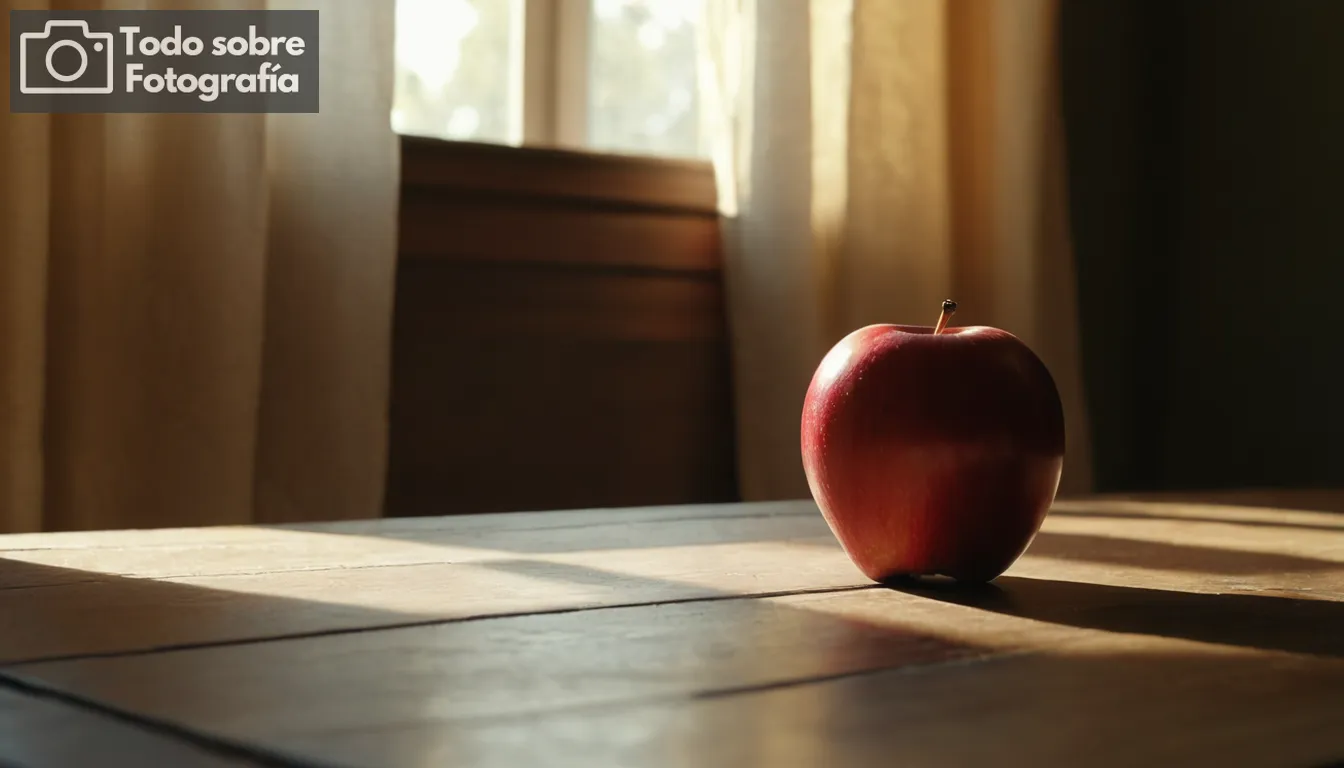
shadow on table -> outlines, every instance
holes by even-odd
[[[1256,490],[1214,490],[1097,494],[1084,499],[1060,499],[1062,506],[1080,502],[1090,505],[1115,504],[1119,506],[1139,505],[1143,507],[1169,505],[1180,507],[1221,507],[1337,513],[1344,513],[1344,489],[1321,488],[1315,489],[1300,489],[1267,488]]]
[[[1344,570],[1344,563],[1297,555],[1227,549],[1200,545],[1069,532],[1041,531],[1036,537],[1027,551],[1028,555],[1062,560],[1097,563],[1128,567],[1178,571],[1214,575],[1241,575],[1339,570]]]
[[[116,663],[134,658],[146,659],[239,644],[255,644],[263,640],[413,623],[424,617],[332,602],[226,590],[145,578],[135,578],[0,558],[0,765],[124,765],[131,755],[150,764],[205,766],[288,766],[301,764],[239,740],[176,724],[172,716],[144,720],[118,705],[116,697],[88,697],[80,684],[48,687],[27,675],[27,665],[41,663]],[[198,687],[176,705],[187,711],[213,700],[222,687]],[[147,692],[157,691],[163,682],[149,674],[136,684]]]
[[[1148,512],[1136,512],[1115,508],[1103,508],[1093,510],[1051,509],[1049,517],[1059,517],[1089,519],[1172,521],[1195,523],[1213,523],[1262,528],[1275,528],[1291,530],[1311,530],[1336,533],[1344,533],[1344,515],[1340,515],[1340,521],[1338,525],[1305,523],[1294,521],[1270,521],[1211,516],[1194,517],[1175,515],[1162,515],[1158,511]],[[1160,505],[1145,505],[1156,510]]]
[[[288,597],[245,591],[233,591],[147,578],[136,578],[0,558],[0,665],[105,654],[132,653],[203,644],[244,641],[373,626],[405,624],[425,617],[338,602],[338,594],[330,601]]]
[[[242,574],[235,590],[157,579],[135,578],[0,558],[0,663],[269,639],[463,620],[463,614],[410,612],[374,607],[384,578],[371,569],[370,594],[352,595],[323,592],[329,576],[320,571],[292,571],[283,577],[285,595],[267,594],[268,582]],[[1062,624],[1203,640],[1251,647],[1344,655],[1344,603],[1251,594],[1207,594],[1004,576],[987,592],[965,591],[934,584],[911,587],[925,596]],[[536,538],[574,540],[553,531],[471,532],[464,537],[443,536],[443,544],[487,544],[503,556],[459,566],[475,571],[504,571],[532,578],[542,596],[548,584],[583,584],[588,591],[556,590],[553,604],[597,608],[619,604],[743,597],[713,588],[714,572],[702,557],[688,583],[672,578],[650,578],[530,557]],[[1140,568],[1160,568],[1220,575],[1326,572],[1342,569],[1338,563],[1295,556],[1086,535],[1042,532],[1028,555]],[[443,585],[448,609],[456,593],[450,580]],[[782,522],[786,533],[801,533],[796,520]],[[490,581],[471,580],[474,589],[488,590]],[[434,585],[407,584],[422,591]],[[705,533],[677,539],[690,542]]]
[[[19,670],[146,718],[307,758],[384,765],[412,756],[419,764],[441,764],[464,752],[519,765],[582,748],[595,765],[649,755],[631,750],[631,734],[644,734],[646,749],[688,743],[738,764],[768,764],[785,737],[802,731],[823,747],[887,763],[893,752],[927,742],[927,757],[966,747],[965,717],[1010,733],[1032,732],[1042,756],[1078,755],[1131,729],[1135,719],[1186,716],[1190,708],[1247,719],[1253,697],[1281,690],[1275,659],[1129,654],[1080,659],[1039,650],[1029,653],[937,635],[902,617],[900,598],[863,611],[812,606],[805,600],[768,601],[678,582],[529,557],[526,552],[462,566],[529,578],[542,593],[547,583],[583,587],[557,591],[556,609],[504,616],[440,618],[339,603],[360,596],[332,594],[330,600],[265,595],[262,582],[239,582],[253,591],[237,591],[0,560],[0,630],[0,661],[85,658]],[[1062,625],[1334,656],[1344,656],[1344,604],[1255,595],[1218,595],[1007,577],[989,587],[969,589],[936,582],[908,585],[900,591],[974,608]],[[1232,574],[1302,569],[1319,562],[1286,563],[1281,557],[1160,543],[1163,558],[1200,557]],[[1105,547],[1152,546],[1149,542],[1083,541],[1080,554],[1113,563]],[[351,692],[359,692],[358,729],[349,727]],[[1140,701],[1153,703],[1124,722],[1116,718]],[[394,580],[374,580],[368,593],[397,588]],[[948,674],[901,674],[945,664]],[[876,586],[856,585],[867,594],[898,598]],[[322,584],[322,571],[288,575]],[[1071,552],[1069,535],[1045,545]],[[984,696],[1003,706],[968,705]],[[971,740],[997,750],[994,739]],[[457,594],[444,582],[445,602]]]
[[[888,587],[896,591],[1014,616],[1068,626],[1192,640],[1258,649],[1344,657],[1344,603],[1251,594],[1211,594],[1007,576],[1002,576],[992,584],[967,586],[944,580],[913,581]],[[488,568],[541,579],[630,588],[645,587],[648,579],[569,564],[518,560],[485,563]]]
[[[1344,572],[1344,563],[1300,555],[1069,532],[1041,531],[1026,554],[1030,557],[1139,569],[1209,575],[1215,584],[1235,583],[1237,577],[1283,574],[1281,594],[1246,592],[1219,594],[1005,576],[983,591],[934,582],[901,587],[927,597],[1063,625],[1203,641],[1252,648],[1344,656],[1344,603],[1287,596],[1299,573],[1305,577]],[[577,548],[589,551],[626,548],[639,549],[766,540],[838,548],[819,515],[799,507],[799,511],[774,517],[732,516],[625,524],[617,516],[582,525],[545,528],[544,516],[538,516],[538,528],[442,530],[384,533],[371,525],[366,534],[488,548],[513,556],[479,562],[474,566],[556,583],[580,584],[598,589],[627,590],[653,603],[669,590],[650,587],[676,583],[532,557]],[[1103,504],[1095,511],[1077,516],[1102,517],[1109,514]],[[1116,512],[1124,518],[1152,516]],[[1344,533],[1344,529],[1322,527],[1326,531]]]
[[[1244,594],[1210,594],[1006,576],[988,585],[970,587],[942,581],[914,582],[891,586],[898,591],[999,613],[1064,625],[1123,633],[1154,635],[1261,649],[1344,657],[1344,602]]]

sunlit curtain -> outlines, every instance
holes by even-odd
[[[313,115],[17,115],[0,112],[0,530],[138,527],[376,516],[382,499],[398,174],[397,144],[389,125],[392,83],[393,4],[378,2],[321,3],[321,113]],[[190,4],[190,8],[302,8],[320,4],[256,1]],[[187,7],[182,2],[103,3],[108,8]],[[5,10],[43,7],[39,2],[6,2]]]
[[[1087,425],[1079,362],[1074,283],[1065,211],[1055,49],[1056,3],[1048,0],[706,0],[701,80],[724,216],[727,279],[738,394],[740,475],[745,499],[807,496],[798,448],[802,397],[824,351],[850,330],[874,322],[933,324],[945,297],[960,301],[957,324],[990,324],[1017,334],[1041,356],[1054,375],[1065,404],[1068,446],[1062,493],[1084,491],[1091,485]]]

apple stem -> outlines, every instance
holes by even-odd
[[[957,308],[957,303],[950,299],[946,299],[942,305],[942,310],[934,330],[934,334],[942,333],[951,317],[955,312]]]

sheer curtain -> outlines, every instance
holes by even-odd
[[[321,8],[321,114],[310,115],[30,115],[0,114],[0,531],[145,527],[377,516],[381,512],[398,178],[397,142],[390,128],[394,3],[253,2],[193,3],[192,8]],[[106,8],[184,7],[183,2],[104,2]],[[40,2],[6,2],[5,9],[46,7]]]
[[[806,497],[799,451],[800,406],[810,378],[824,351],[851,329],[877,322],[932,324],[946,296],[960,302],[956,323],[1000,326],[1024,339],[1047,363],[1061,391],[1066,413],[1068,446],[1061,493],[1086,491],[1091,483],[1087,422],[1079,362],[1074,281],[1065,207],[1055,48],[1056,0],[706,0],[700,75],[724,222],[726,270],[738,394],[740,474],[744,499]]]

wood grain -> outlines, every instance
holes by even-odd
[[[1311,660],[1216,655],[1200,650],[1157,648],[1138,641],[1124,649],[1062,649],[1054,653],[1000,657],[974,663],[895,669],[816,683],[775,687],[729,696],[560,714],[528,721],[488,722],[439,734],[413,730],[356,733],[345,745],[350,754],[379,755],[379,744],[409,743],[403,764],[424,755],[456,765],[497,766],[528,764],[691,766],[929,765],[934,766],[1267,766],[1336,764],[1341,754],[1341,680],[1336,667],[1327,672]],[[548,755],[580,756],[549,761]]]
[[[719,224],[712,168],[704,163],[477,145],[408,138],[404,142],[386,512],[398,516],[727,501],[736,500],[735,435]]]
[[[520,198],[545,199],[712,215],[716,214],[716,193],[713,172],[708,162],[527,147],[509,147],[402,136],[402,185],[407,190],[460,190],[501,194]]]
[[[357,521],[323,525],[27,535],[0,538],[3,677],[114,709],[148,725],[307,761],[354,765],[804,765],[827,764],[1048,765],[1317,765],[1344,757],[1344,519],[1280,496],[1281,507],[1181,499],[1061,499],[1027,555],[991,587],[970,590],[934,580],[883,589],[860,578],[808,502]]]
[[[752,764],[763,761],[807,766],[825,749],[840,764],[873,759],[886,749],[893,758],[956,764],[1078,764],[1104,743],[1106,764],[1129,765],[1154,760],[1174,764],[1215,755],[1234,764],[1266,764],[1269,759],[1331,758],[1344,749],[1344,663],[1337,658],[1290,656],[1274,648],[1185,641],[1161,622],[1174,619],[1198,633],[1208,616],[1188,609],[1217,596],[1181,594],[1165,607],[1146,594],[1119,600],[1108,591],[1039,592],[1031,579],[1014,579],[972,605],[883,589],[760,599],[728,600],[501,619],[282,642],[30,666],[15,672],[162,722],[315,759],[370,765],[508,764],[562,753],[589,764]],[[1343,654],[1339,603],[1322,603],[1258,641],[1292,641],[1317,631],[1331,633],[1332,653]],[[1140,609],[1151,635],[1138,634],[1138,623],[1103,633],[1087,617],[1127,606]],[[1254,602],[1273,605],[1278,598],[1255,597],[1221,608],[1228,622],[1263,622]],[[976,738],[964,736],[968,722],[976,722]],[[991,759],[1010,743],[1012,755]]]
[[[722,266],[717,215],[605,208],[561,203],[550,200],[501,200],[475,193],[431,192],[404,195],[400,212],[401,232],[400,251],[402,259],[428,259],[455,262],[481,261],[527,265],[601,266],[676,272],[706,272],[717,281]]]
[[[207,747],[176,737],[153,732],[140,725],[41,695],[36,695],[0,686],[0,765],[51,768],[84,768],[95,763],[106,768],[130,768],[134,766],[171,766],[185,768],[216,768],[277,764],[263,756],[249,757],[235,749],[217,745]]]
[[[497,516],[365,521],[330,525],[7,536],[0,571],[0,662],[143,650],[165,646],[220,643],[510,614],[858,587],[867,583],[842,553],[811,502],[518,514]],[[1026,556],[1009,573],[1014,576],[1115,587],[1198,593],[1274,593],[1323,599],[1344,599],[1344,520],[1330,514],[1177,504],[1135,506],[1061,501]]]
[[[388,541],[382,557],[421,559],[416,565],[334,566],[318,569],[157,578],[130,578],[14,560],[4,562],[0,578],[30,585],[0,591],[0,663],[43,658],[138,651],[177,645],[220,643],[527,612],[588,609],[617,605],[690,600],[862,585],[862,577],[832,545],[741,539],[768,531],[766,523],[740,520],[729,526],[701,520],[678,537],[705,542],[720,532],[738,544],[703,543],[645,549],[631,548],[567,552],[555,550],[552,542],[581,540],[582,532],[540,531],[513,546],[533,552]],[[193,551],[169,548],[151,557],[120,554],[107,558],[149,573],[185,567]],[[98,559],[98,551],[76,550],[63,560]],[[50,549],[15,553],[34,560],[51,559]],[[726,573],[721,565],[731,547],[734,568]],[[232,560],[223,567],[236,569],[243,561]],[[621,536],[619,526],[605,535]]]
[[[400,269],[387,502],[388,514],[399,516],[727,501],[737,498],[729,360],[721,287],[714,281],[677,277],[456,265],[405,262]]]
[[[455,351],[468,354],[472,341],[489,341],[493,346],[475,356],[455,359],[457,363],[485,373],[508,364],[508,357],[526,352],[543,353],[548,349],[582,354],[585,344],[619,341],[674,353],[668,342],[702,342],[708,350],[723,338],[723,291],[717,280],[578,270],[518,270],[498,265],[476,264],[451,266],[422,261],[403,267],[398,296],[404,305],[398,317],[415,348],[427,353]],[[563,372],[580,382],[594,382],[610,371],[577,369],[570,362]],[[638,394],[615,381],[606,390],[635,398]],[[532,349],[509,349],[509,344],[524,345],[543,341],[551,346]],[[450,280],[454,286],[451,302],[438,289]],[[645,366],[629,366],[634,374],[659,370]],[[672,377],[671,382],[690,381],[684,377]],[[530,361],[523,359],[514,362],[518,367]],[[607,365],[623,362],[618,357]]]

